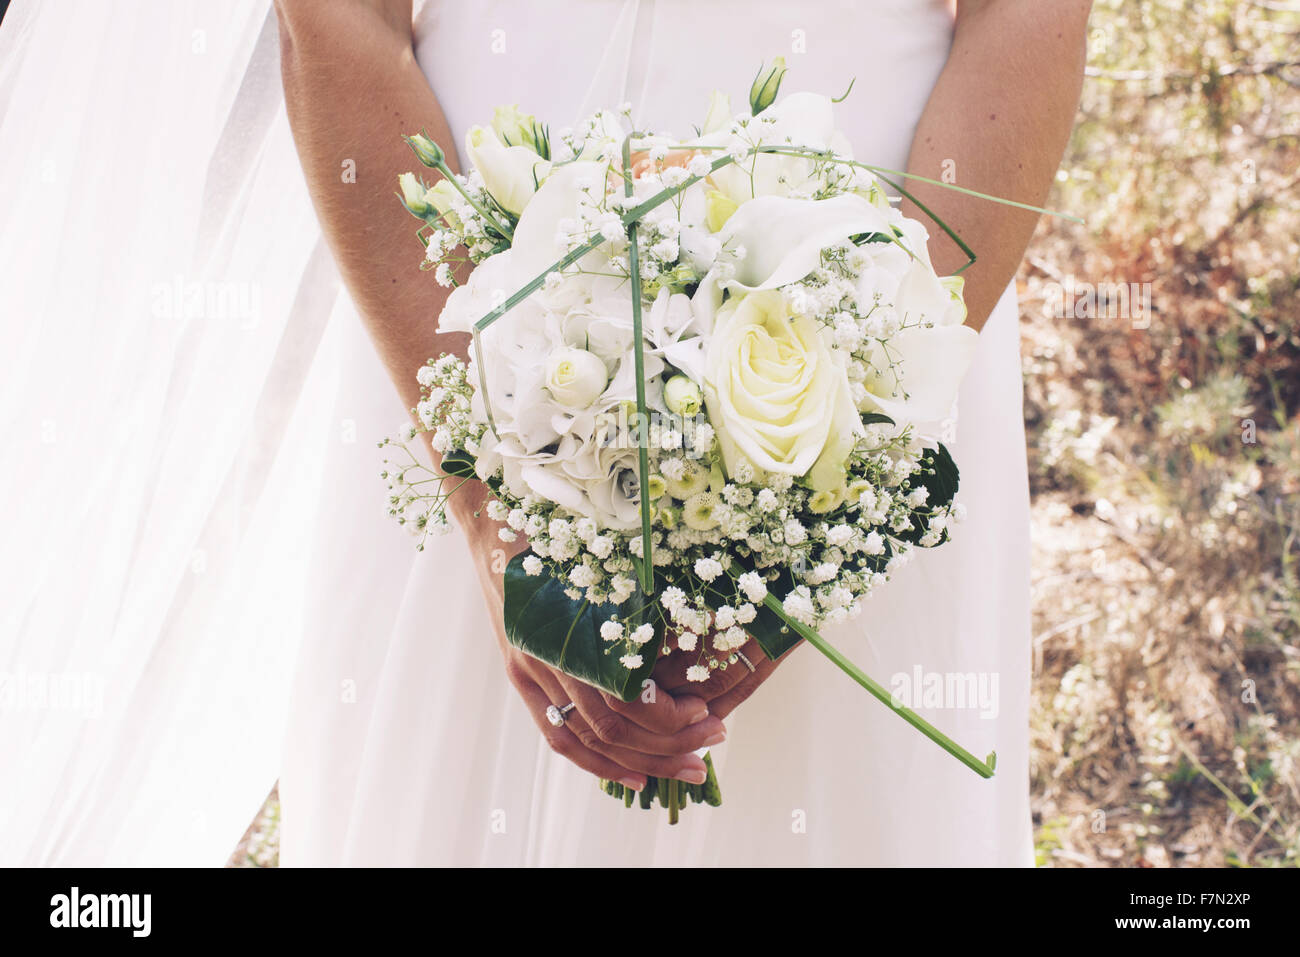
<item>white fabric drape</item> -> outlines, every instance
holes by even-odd
[[[955,448],[971,518],[960,539],[911,565],[869,608],[871,628],[833,637],[879,679],[910,668],[1001,675],[998,720],[951,712],[930,716],[971,749],[999,748],[999,776],[985,786],[808,652],[790,663],[728,722],[732,736],[718,753],[728,805],[695,811],[671,834],[656,817],[614,808],[583,773],[550,754],[504,677],[460,538],[419,555],[385,515],[373,439],[397,426],[402,410],[339,285],[306,193],[282,107],[274,19],[267,0],[15,0],[0,31],[0,500],[6,507],[0,566],[0,865],[220,865],[282,769],[286,863],[1026,863],[1030,858],[1027,765],[1028,648],[1027,517],[1014,290],[994,310],[960,400],[963,418]],[[552,118],[621,96],[637,101],[638,119],[685,128],[688,95],[702,107],[711,84],[740,90],[757,64],[806,32],[809,52],[798,60],[798,87],[834,91],[868,63],[891,78],[848,114],[858,152],[896,166],[947,51],[951,21],[943,0],[840,0],[813,5],[715,0],[689,7],[715,19],[680,37],[663,28],[688,16],[685,2],[435,2],[417,20],[417,53],[457,132],[513,100]],[[510,69],[483,67],[504,27]],[[807,834],[791,830],[791,811],[808,813]]]
[[[335,388],[331,316],[340,286],[311,209],[282,107],[275,20],[268,2],[16,0],[0,28],[0,452],[0,500],[6,504],[0,568],[0,865],[221,865],[278,775],[290,671],[302,625],[304,568],[314,535],[321,463],[330,445],[353,440],[348,427],[320,416]]]

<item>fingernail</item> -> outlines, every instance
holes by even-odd
[[[678,778],[692,784],[703,784],[707,778],[707,773],[705,769],[688,768],[679,773]]]
[[[627,778],[619,779],[619,783],[626,787],[638,792],[644,789],[646,785],[645,780],[628,777]]]
[[[695,703],[689,706],[688,717],[688,724],[694,724],[708,717],[709,711],[707,703],[701,699],[696,699]]]
[[[708,738],[703,742],[702,746],[706,747],[720,744],[726,740],[726,735],[725,730],[721,730]]]

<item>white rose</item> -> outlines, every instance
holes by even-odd
[[[547,358],[545,386],[555,400],[562,405],[578,409],[586,409],[603,393],[608,383],[608,374],[604,362],[594,354],[585,350],[568,347],[562,347],[552,351]]]
[[[466,154],[481,175],[487,190],[502,208],[516,215],[522,213],[536,191],[538,185],[550,172],[551,164],[541,159],[536,152],[524,146],[506,146],[491,127],[476,126],[471,128],[466,135]]]
[[[863,429],[852,399],[842,350],[831,350],[822,324],[808,316],[792,316],[781,292],[763,291],[728,300],[719,310],[706,358],[705,401],[730,474],[743,457],[761,470],[808,478],[814,489],[835,488],[842,484],[845,460]]]

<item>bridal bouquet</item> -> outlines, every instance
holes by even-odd
[[[959,471],[941,441],[978,334],[964,324],[961,278],[937,276],[927,253],[927,230],[889,204],[884,170],[856,161],[835,124],[835,100],[807,92],[776,98],[785,66],[778,60],[754,81],[748,111],[736,114],[717,92],[693,136],[631,130],[627,111],[603,111],[554,136],[536,119],[508,106],[466,136],[467,174],[453,175],[440,148],[423,135],[407,138],[420,160],[443,175],[431,188],[409,172],[399,179],[406,208],[424,222],[425,266],[452,291],[438,321],[438,332],[473,334],[470,361],[445,353],[419,370],[423,399],[386,469],[392,513],[420,536],[447,528],[446,501],[459,484],[476,477],[496,496],[487,509],[508,542],[523,535],[529,547],[505,568],[505,626],[511,643],[551,665],[629,701],[645,687],[658,657],[674,648],[696,657],[687,677],[696,682],[737,663],[737,652],[751,635],[773,660],[804,638],[882,701],[984,777],[994,770],[940,734],[825,642],[818,629],[857,616],[860,601],[921,547],[941,546],[963,511],[954,501]],[[701,787],[651,779],[673,820],[687,797],[717,803],[716,781]],[[442,472],[425,470],[408,445],[420,431],[430,431]],[[604,783],[630,806],[635,795]]]

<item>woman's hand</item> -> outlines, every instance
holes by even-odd
[[[488,519],[481,508],[490,498],[486,487],[474,481],[463,486],[449,501],[449,509],[468,540],[505,664],[506,675],[523,699],[530,713],[551,748],[585,770],[641,791],[648,776],[677,778],[692,783],[704,783],[705,763],[693,751],[725,740],[725,727],[693,689],[685,688],[676,695],[654,685],[641,699],[627,703],[570,676],[509,645],[503,626],[504,582],[501,570],[508,559],[526,548],[522,541],[506,544],[497,535],[502,526]],[[563,726],[553,726],[545,715],[549,706],[561,707],[573,703]]]
[[[677,650],[659,660],[654,671],[654,681],[671,695],[688,695],[697,696],[707,703],[709,713],[715,718],[724,719],[761,686],[802,642],[790,649],[776,661],[770,660],[752,637],[740,650],[753,667],[752,672],[743,659],[727,666],[727,670],[713,669],[705,682],[692,682],[686,676],[686,669],[700,663],[699,651],[684,652]]]
[[[690,688],[677,695],[658,690],[652,696],[627,703],[552,668],[502,641],[507,676],[520,694],[550,747],[584,770],[640,791],[646,786],[646,776],[674,778],[700,785],[706,780],[706,764],[692,751],[721,742],[726,738],[723,723]],[[570,702],[575,703],[562,726],[554,727],[544,715],[549,705],[561,707]]]

